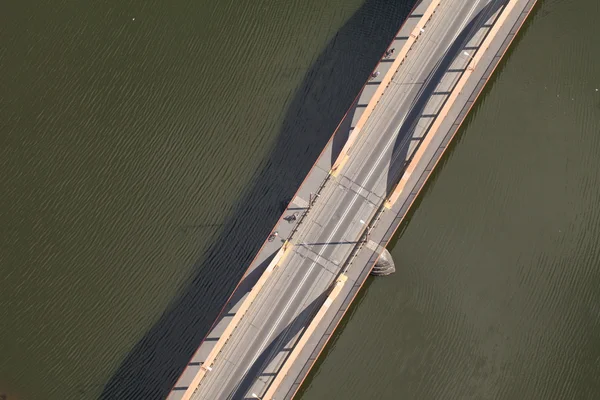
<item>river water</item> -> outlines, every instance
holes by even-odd
[[[81,3],[60,0],[52,2],[19,2],[4,7],[0,53],[0,184],[4,191],[0,201],[0,392],[10,400],[163,399],[279,214],[280,204],[292,195],[413,3],[409,1],[367,0],[140,1]],[[370,279],[298,397],[302,399],[567,399],[597,399],[600,395],[600,56],[598,49],[600,5],[594,0],[542,0],[459,134],[457,140],[390,247],[398,269],[393,277]]]

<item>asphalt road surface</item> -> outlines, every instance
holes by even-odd
[[[317,199],[293,241],[294,247],[285,260],[269,279],[219,355],[211,371],[204,378],[192,399],[251,399],[253,393],[262,394],[322,301],[324,293],[336,277],[359,238],[364,228],[391,189],[412,150],[416,147],[427,130],[427,118],[433,119],[445,100],[448,89],[459,77],[453,70],[469,62],[468,44],[478,33],[479,29],[498,13],[505,2],[500,0],[445,0],[438,7],[365,125],[350,153],[350,158],[337,177],[331,178]]]

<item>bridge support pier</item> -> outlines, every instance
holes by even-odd
[[[395,266],[391,255],[387,249],[384,249],[372,270],[370,275],[377,276],[386,276],[391,274],[395,272]]]

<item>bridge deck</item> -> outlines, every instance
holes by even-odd
[[[389,48],[395,48],[394,56],[381,62],[377,68],[380,76],[367,84],[276,226],[278,239],[265,243],[210,333],[200,347],[169,396],[169,400],[189,398],[200,399],[251,398],[251,393],[264,394],[322,302],[330,286],[342,269],[347,269],[348,280],[278,387],[274,397],[291,399],[367,276],[380,251],[388,242],[517,31],[536,0],[510,0],[512,10],[506,14],[490,40],[490,33],[508,4],[505,0],[446,0],[440,4],[425,26],[397,71],[389,71],[422,16],[435,0],[423,0],[413,11]],[[250,291],[275,257],[281,257],[282,238],[290,238],[288,249],[259,290]],[[347,159],[333,175],[329,174],[333,161],[343,159],[347,149],[341,147],[358,122],[360,131],[349,150]],[[228,338],[208,372],[200,369],[225,331]],[[383,206],[411,159],[412,163],[410,177],[406,176],[393,204]],[[253,300],[231,334],[226,329],[250,293]],[[381,86],[380,82],[390,80],[375,108],[366,106]],[[457,97],[452,98],[451,93],[467,71],[469,76]],[[444,107],[448,110],[434,132],[430,128]],[[283,218],[297,212],[300,218],[290,223]],[[365,108],[369,114],[363,126],[360,121]],[[204,376],[199,385],[194,381],[200,371]],[[473,56],[483,54],[473,67]],[[485,50],[479,48],[486,39],[488,43]],[[367,226],[372,226],[369,236],[365,236]],[[419,159],[412,159],[418,150]]]

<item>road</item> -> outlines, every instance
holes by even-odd
[[[470,57],[467,44],[478,34],[479,29],[497,14],[505,2],[500,0],[445,0],[439,6],[396,74],[350,150],[348,161],[337,174],[328,181],[293,239],[291,251],[266,283],[218,356],[218,361],[202,381],[192,399],[250,399],[252,393],[263,393],[320,304],[327,289],[338,275],[350,253],[362,236],[366,224],[381,205],[397,180],[406,160],[418,145],[427,130],[427,120],[433,120],[445,100],[444,94],[459,77],[451,70],[468,64]]]

